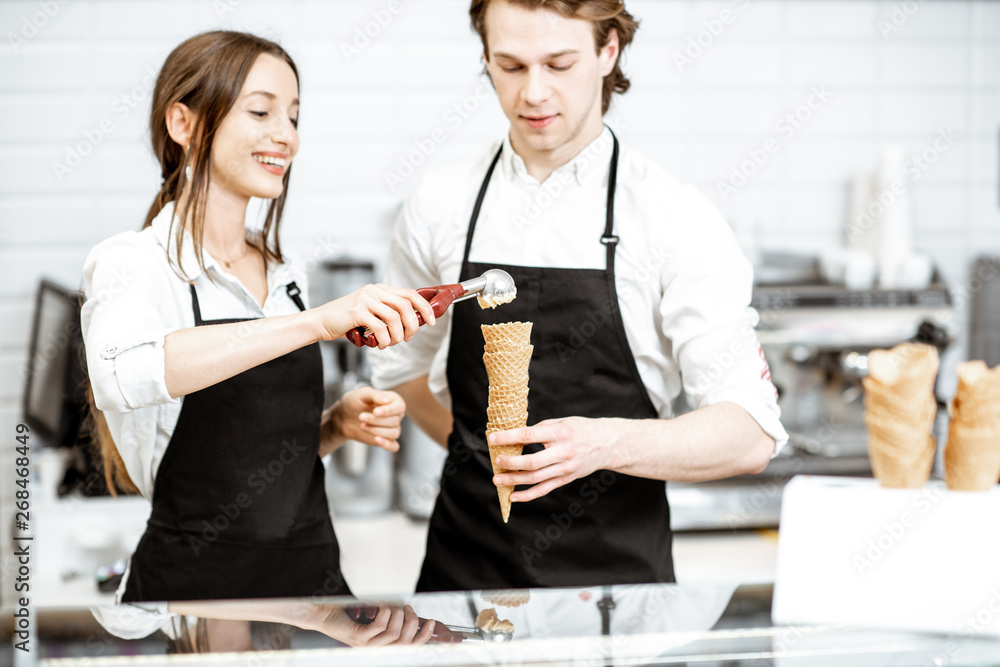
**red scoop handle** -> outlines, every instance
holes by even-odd
[[[435,317],[440,317],[455,300],[465,294],[466,290],[459,283],[418,289],[417,293],[429,302]],[[378,346],[377,338],[371,333],[365,334],[366,327],[358,327],[346,333],[347,339],[358,347],[368,346],[373,348]],[[426,322],[418,311],[416,314],[419,327]]]

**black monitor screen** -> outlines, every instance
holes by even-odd
[[[37,296],[29,354],[25,370],[24,419],[46,444],[54,446],[71,446],[75,443],[85,407],[84,378],[81,355],[80,293],[68,290],[48,281],[42,281]]]

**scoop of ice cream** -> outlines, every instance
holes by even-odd
[[[479,613],[476,619],[476,627],[486,631],[513,633],[514,629],[512,622],[508,620],[502,620],[498,618],[495,608],[485,609]]]
[[[477,299],[479,304],[482,309],[495,308],[496,306],[510,302],[516,298],[516,287],[509,290],[501,292],[494,292],[490,294],[478,294]]]

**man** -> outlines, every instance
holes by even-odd
[[[410,344],[372,353],[376,387],[393,388],[406,398],[411,418],[449,451],[433,516],[418,591],[674,581],[665,480],[702,481],[761,471],[788,438],[779,421],[775,391],[753,329],[757,314],[749,308],[753,271],[719,212],[695,190],[680,184],[644,157],[623,149],[601,120],[614,94],[629,87],[618,61],[638,26],[619,0],[473,0],[470,17],[483,42],[485,64],[511,128],[502,141],[463,163],[429,175],[407,201],[394,233],[388,265],[389,284],[424,286],[460,282],[498,266],[513,275],[519,296],[511,303],[488,311],[466,303],[452,307],[435,329],[422,330]],[[494,477],[485,438],[487,385],[480,325],[514,320],[533,321],[528,428],[493,434],[490,444],[525,444],[524,455],[501,457],[497,464],[511,471]],[[501,521],[494,485],[519,485],[508,525]],[[671,402],[684,388],[695,410],[673,419]]]

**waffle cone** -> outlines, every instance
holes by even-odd
[[[516,322],[503,324],[482,326],[485,343],[483,359],[489,381],[487,437],[493,432],[523,428],[527,423],[529,366],[534,347],[530,344],[531,323]],[[503,455],[516,456],[522,454],[522,445],[488,446],[494,475],[507,471],[497,465],[497,457]],[[503,522],[508,523],[511,506],[510,496],[514,486],[498,486],[497,491]]]
[[[937,410],[934,387],[939,367],[939,357],[935,347],[923,344],[905,343],[888,350],[873,350],[868,357],[869,376],[863,380],[866,428],[868,432],[868,451],[874,476],[887,488],[920,488],[929,480],[936,450],[936,440],[931,434]]]
[[[487,603],[502,607],[518,607],[530,601],[530,589],[513,589],[511,590],[485,590],[481,592],[481,598]]]
[[[1000,366],[990,371],[984,361],[972,361],[958,365],[958,385],[955,397],[952,403],[948,442],[945,451],[945,474],[948,487],[953,490],[970,491],[985,491],[994,487],[1000,479]]]
[[[530,335],[532,326],[531,322],[514,322],[489,325],[482,325],[481,327],[486,345],[506,338],[513,347],[526,346],[530,343]]]
[[[521,455],[523,449],[523,445],[501,445],[497,446],[489,446],[491,462],[494,474],[499,474],[508,471],[498,466],[497,461],[497,457],[502,455],[513,456],[517,456]],[[496,486],[502,516],[504,523],[508,522],[511,506],[510,496],[514,489],[514,486]],[[491,431],[487,428],[488,435]]]

